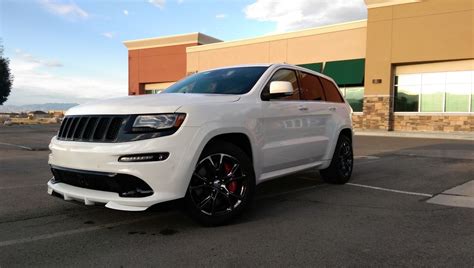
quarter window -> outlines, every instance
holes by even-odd
[[[301,99],[303,100],[316,101],[323,101],[324,99],[324,94],[323,89],[318,77],[307,73],[301,72],[300,78],[301,90]]]
[[[333,82],[321,77],[320,79],[324,89],[324,94],[326,98],[326,101],[331,102],[336,102],[340,103],[345,101],[343,99],[341,96],[339,91]]]

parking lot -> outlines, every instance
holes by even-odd
[[[180,211],[178,202],[170,202],[139,213],[115,211],[100,207],[87,207],[81,204],[66,202],[48,195],[46,184],[51,176],[47,163],[49,139],[56,133],[57,126],[22,126],[0,127],[0,267],[29,266],[173,266],[405,266],[474,267],[474,208],[469,207],[469,182],[474,179],[474,141],[361,136],[355,136],[355,166],[351,183],[344,185],[329,185],[322,182],[317,172],[309,171],[268,182],[259,186],[254,206],[237,221],[227,226],[208,228],[199,226]],[[461,193],[443,191],[465,185]],[[444,205],[436,204],[440,197],[447,199]]]

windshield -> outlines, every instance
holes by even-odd
[[[235,68],[230,68],[207,71],[195,74],[184,79],[176,83],[165,90],[161,93],[191,93],[214,94],[244,94],[250,91],[250,90],[255,84],[268,67],[237,67]]]

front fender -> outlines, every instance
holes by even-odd
[[[205,147],[214,137],[225,134],[233,134],[237,133],[246,135],[249,139],[252,152],[253,163],[255,172],[256,179],[260,174],[260,168],[259,170],[261,160],[260,153],[256,148],[257,144],[257,138],[253,131],[247,127],[241,126],[222,126],[222,122],[209,122],[200,127],[200,130],[196,134],[192,141],[189,144],[190,148],[187,149],[188,152],[194,152],[189,160],[185,162],[192,163],[188,170],[188,185],[194,169],[198,162],[200,156]],[[254,124],[249,122],[248,122],[248,124]]]

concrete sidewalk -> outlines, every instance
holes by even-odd
[[[414,138],[437,139],[465,140],[474,141],[474,132],[447,133],[445,132],[413,132],[391,131],[377,131],[359,130],[355,130],[355,135],[360,136],[370,136],[393,137],[399,137]]]
[[[426,201],[429,203],[451,206],[461,207],[474,208],[474,179],[468,182],[445,191]]]

